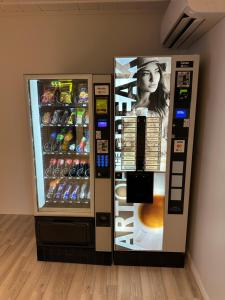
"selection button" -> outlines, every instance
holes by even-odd
[[[183,176],[181,175],[172,175],[172,179],[171,184],[172,187],[182,187],[182,182]]]
[[[172,164],[172,173],[175,174],[182,174],[183,172],[184,162],[182,161],[173,161]]]
[[[170,200],[173,201],[181,201],[182,197],[182,189],[171,189],[171,195]]]

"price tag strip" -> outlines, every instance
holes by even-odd
[[[145,158],[145,170],[148,171],[159,171],[160,169],[161,146],[161,131],[162,133],[161,119],[158,117],[147,117],[146,135],[146,139]]]
[[[121,163],[121,168],[123,171],[134,170],[136,169],[136,139],[137,125],[137,121],[136,117],[126,117],[122,118],[122,129],[121,150],[122,154]]]

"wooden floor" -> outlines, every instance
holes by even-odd
[[[128,300],[162,300],[166,299],[175,300],[202,300],[199,290],[188,268],[183,269],[140,267],[112,266],[99,266],[63,263],[41,262],[36,261],[36,247],[35,242],[33,217],[29,216],[5,215],[0,215],[0,300],[14,299],[29,300],[35,299],[58,300],[66,299],[79,300],[107,300],[111,299]]]

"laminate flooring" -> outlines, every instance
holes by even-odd
[[[43,299],[48,300],[63,300],[67,299],[76,300],[202,300],[199,289],[188,267],[183,269],[173,268],[139,267],[119,266],[100,266],[69,263],[43,262],[37,261],[36,256],[36,247],[34,229],[34,221],[32,216],[12,215],[0,215],[0,300],[16,299],[23,300]]]

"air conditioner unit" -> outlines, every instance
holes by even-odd
[[[171,0],[169,5],[163,18],[161,28],[161,42],[164,47],[178,49],[176,48],[186,49],[190,46],[199,38],[206,32],[210,30],[219,20],[225,16],[225,0]]]

